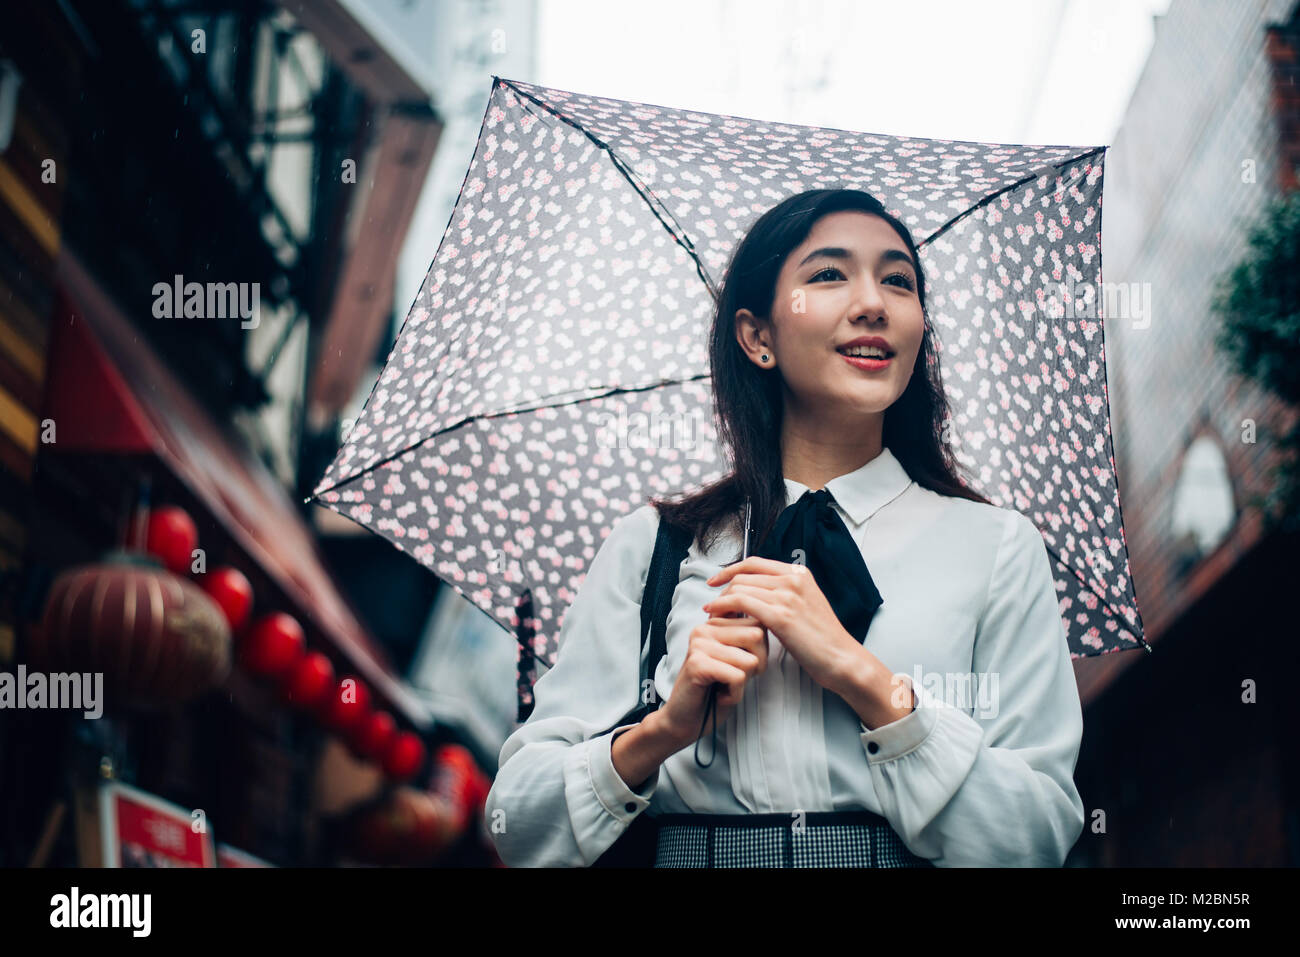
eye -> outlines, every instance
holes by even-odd
[[[833,274],[833,278],[844,279],[843,275],[837,268],[828,266],[823,268],[809,277],[809,282],[814,282],[818,280],[818,277],[828,274]]]
[[[910,276],[904,272],[900,271],[892,274],[886,277],[886,281],[895,279],[900,280],[899,285],[906,289],[914,291],[915,287],[914,283]]]

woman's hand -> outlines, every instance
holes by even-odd
[[[683,747],[696,741],[704,721],[709,690],[716,681],[726,685],[725,693],[720,690],[716,700],[716,725],[720,728],[741,698],[748,679],[765,671],[768,654],[766,630],[752,617],[744,616],[729,618],[715,616],[692,629],[687,653],[666,704],[658,713],[668,734]]]
[[[723,592],[703,607],[716,617],[735,611],[754,618],[779,639],[787,650],[818,685],[842,694],[846,683],[862,669],[864,655],[871,655],[844,628],[811,572],[805,565],[784,563],[762,557],[753,556],[725,567],[707,581],[712,586],[727,584]]]

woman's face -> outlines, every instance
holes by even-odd
[[[785,384],[787,411],[851,424],[867,414],[883,412],[899,398],[910,380],[923,337],[924,317],[917,291],[917,272],[901,236],[881,217],[858,211],[838,211],[819,218],[805,241],[786,257],[778,277],[771,317],[767,322],[744,309],[737,311],[737,337],[751,360],[765,369],[777,368]],[[868,336],[884,340],[885,361],[845,357],[851,343]]]

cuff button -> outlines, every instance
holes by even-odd
[[[874,754],[879,751],[879,746],[878,742],[874,741],[869,741],[867,744],[867,749],[869,753]]]
[[[636,804],[631,802],[625,803],[625,812],[632,813],[636,811]]]

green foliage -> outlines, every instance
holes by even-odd
[[[1212,306],[1222,321],[1215,344],[1231,360],[1239,374],[1251,378],[1293,406],[1300,406],[1300,190],[1273,201],[1249,235],[1247,255],[1221,280]],[[1264,507],[1270,526],[1300,531],[1300,471],[1296,460],[1300,445],[1300,419],[1296,424],[1276,440],[1287,457],[1275,474],[1276,485]]]

